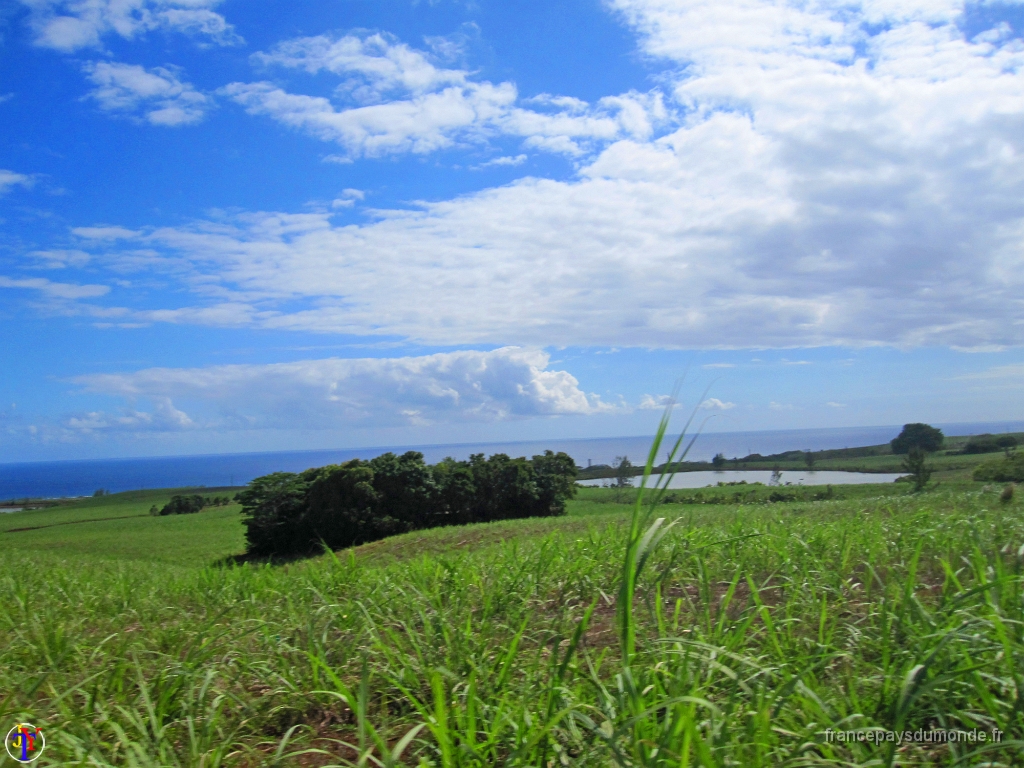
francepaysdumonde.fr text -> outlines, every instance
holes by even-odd
[[[899,744],[908,743],[931,743],[935,744],[952,743],[999,743],[1005,733],[999,729],[986,730],[982,729],[920,729],[913,731],[895,731],[880,729],[846,730],[835,730],[830,728],[825,730],[825,742],[830,743],[869,743],[877,745],[892,742]]]

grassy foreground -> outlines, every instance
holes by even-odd
[[[1024,730],[1024,504],[998,502],[999,487],[947,486],[914,497],[903,487],[859,487],[854,498],[777,504],[660,505],[654,514],[679,521],[659,543],[631,535],[629,509],[601,489],[588,489],[563,518],[433,530],[289,565],[210,566],[242,546],[237,506],[173,518],[147,516],[160,491],[89,501],[80,506],[2,516],[0,563],[0,711],[3,722],[24,719],[44,728],[49,746],[37,765],[126,766],[400,765],[491,766],[1021,765]],[[935,727],[1004,731],[1000,744],[829,743],[825,730],[913,730]],[[628,587],[620,591],[628,551]]]

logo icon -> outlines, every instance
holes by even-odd
[[[16,761],[20,763],[30,763],[40,757],[45,747],[45,740],[42,730],[28,723],[18,723],[8,732],[5,744],[8,754]]]

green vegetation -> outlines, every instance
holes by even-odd
[[[464,462],[449,458],[432,467],[425,464],[421,453],[411,451],[399,456],[388,452],[369,461],[356,460],[294,474],[280,472],[255,479],[236,499],[242,503],[249,555],[259,557],[293,556],[362,544],[396,534],[435,527],[521,518],[564,515],[566,501],[575,495],[576,464],[567,454],[548,451],[529,460],[496,453],[488,459],[477,453]]]
[[[891,441],[890,446],[894,454],[909,454],[912,450],[916,449],[924,453],[931,453],[937,451],[943,446],[944,436],[941,430],[922,423],[911,423],[905,425],[899,435]]]
[[[198,494],[174,495],[165,506],[156,513],[160,515],[189,514],[197,513],[208,507],[229,505],[232,501],[227,497],[207,497]],[[149,511],[152,515],[156,506]]]
[[[1009,452],[1016,448],[1018,444],[1017,438],[1012,435],[1007,435],[997,436],[990,434],[984,434],[971,437],[963,449],[963,453],[968,454],[993,453],[1003,451]]]
[[[44,727],[48,744],[41,766],[315,766],[338,765],[535,766],[1016,765],[1024,762],[1024,515],[1015,494],[939,470],[928,491],[911,495],[906,484],[834,487],[832,498],[812,499],[827,488],[726,486],[690,492],[587,488],[566,505],[567,515],[421,530],[288,565],[215,565],[244,548],[244,532],[237,504],[189,515],[149,516],[148,509],[190,489],[108,495],[62,507],[0,516],[0,615],[5,641],[0,649],[0,714]],[[826,730],[998,728],[1005,733],[1000,744],[839,743],[826,741]],[[772,493],[794,493],[799,498],[771,500]]]
[[[893,453],[891,444],[880,445],[816,451],[793,450],[771,455],[752,454],[742,457],[722,458],[717,465],[711,461],[674,461],[669,467],[666,463],[654,468],[656,473],[722,470],[779,470],[783,472],[804,471],[808,469],[876,473],[903,473],[902,455]],[[945,479],[970,479],[973,471],[986,460],[986,455],[966,451],[967,445],[977,437],[965,436],[945,436],[943,442],[943,450],[929,455],[928,466]],[[615,469],[605,464],[580,469],[579,480],[617,477]],[[1008,433],[991,436],[1008,444],[1011,439],[1018,444],[1024,444],[1024,433]],[[642,466],[630,470],[634,476],[642,474]],[[809,460],[814,466],[808,467]]]
[[[1024,482],[1024,453],[1016,453],[1000,459],[987,461],[979,466],[974,472],[974,479],[980,481],[1013,482]]]
[[[932,474],[932,470],[928,467],[926,459],[927,457],[926,451],[915,445],[909,449],[902,465],[904,470],[913,483],[915,492],[920,492],[924,490]]]

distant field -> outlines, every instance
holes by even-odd
[[[207,509],[194,515],[150,516],[151,506],[163,507],[174,493],[200,492],[215,495],[208,489],[165,489],[137,491],[83,500],[53,508],[0,515],[0,534],[7,545],[21,551],[45,551],[68,556],[85,556],[116,560],[141,560],[185,566],[203,566],[245,551],[244,535],[239,505]],[[567,527],[580,527],[575,519],[599,516],[622,517],[629,514],[638,491],[580,487],[577,498],[569,502],[566,519],[513,520],[486,526],[473,526],[416,533],[416,541],[429,542],[436,536],[446,547],[449,538],[461,536],[472,542],[482,535],[488,542],[525,535],[533,536]],[[817,494],[823,490],[814,486],[798,489],[735,486],[700,490],[707,501],[728,500],[738,493],[751,494],[765,501],[773,491]],[[834,486],[837,499],[871,498],[909,493],[905,485]],[[667,504],[662,514],[681,514],[688,505]],[[379,542],[365,547],[366,555],[379,549],[399,546]]]
[[[428,530],[286,565],[213,566],[244,547],[237,505],[188,515],[152,518],[147,511],[166,502],[173,491],[150,491],[88,499],[66,507],[0,516],[0,715],[44,726],[49,747],[37,766],[319,766],[334,765],[533,766],[1024,765],[1024,678],[1024,503],[998,501],[1002,487],[946,479],[915,496],[905,483],[835,488],[841,499],[769,503],[772,491],[821,492],[823,488],[703,488],[701,504],[661,504],[654,514],[678,521],[641,570],[630,621],[637,648],[628,654],[616,612],[635,490],[583,489],[564,517]],[[926,729],[939,726],[1003,731],[1002,744],[942,746],[828,742],[824,729]],[[745,503],[731,503],[734,493],[754,494]]]

